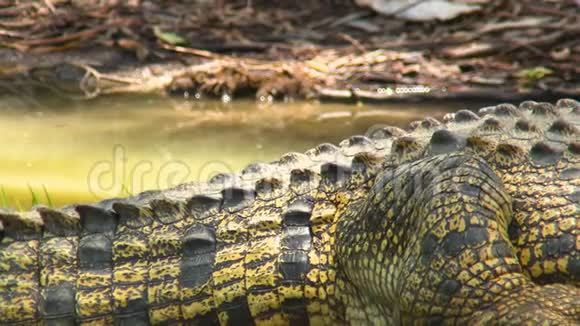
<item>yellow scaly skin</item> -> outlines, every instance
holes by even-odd
[[[255,324],[259,325],[414,324],[580,324],[580,102],[562,99],[555,105],[526,101],[519,106],[501,105],[480,110],[480,116],[463,110],[446,117],[443,124],[431,118],[411,124],[407,131],[392,127],[377,128],[366,137],[354,136],[335,147],[325,143],[303,154],[291,153],[270,164],[252,164],[239,175],[220,175],[206,184],[188,184],[164,191],[144,193],[133,198],[108,200],[96,205],[75,205],[58,210],[42,207],[27,213],[0,211],[0,323],[14,325],[168,325]]]

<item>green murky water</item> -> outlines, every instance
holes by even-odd
[[[445,113],[462,108],[476,108],[474,104],[458,103],[435,106],[423,104],[413,105],[363,106],[332,104],[320,104],[309,102],[258,104],[253,101],[237,101],[227,104],[216,101],[190,101],[152,97],[115,97],[87,102],[61,102],[51,98],[49,108],[37,102],[25,103],[0,100],[0,154],[0,205],[18,209],[28,209],[34,201],[59,206],[75,202],[94,202],[107,197],[131,194],[154,188],[163,188],[193,180],[206,180],[218,172],[234,172],[255,161],[271,161],[288,151],[304,151],[322,142],[336,143],[353,134],[363,134],[374,124],[388,124],[400,126],[428,115],[441,118]]]

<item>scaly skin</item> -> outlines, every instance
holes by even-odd
[[[562,99],[554,106],[546,103],[524,102],[518,108],[506,104],[480,110],[480,116],[464,110],[448,116],[442,124],[431,118],[411,124],[407,131],[392,127],[377,128],[368,137],[354,136],[337,147],[325,143],[303,154],[291,153],[270,164],[252,164],[239,175],[219,175],[208,183],[187,184],[169,190],[144,193],[133,198],[108,200],[96,205],[75,205],[58,210],[41,207],[30,213],[0,212],[2,239],[0,246],[0,321],[4,324],[92,325],[203,324],[308,324],[384,324],[580,324],[580,102]]]

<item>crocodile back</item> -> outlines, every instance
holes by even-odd
[[[409,124],[406,130],[388,126],[372,128],[366,136],[353,136],[337,145],[322,144],[304,153],[288,153],[275,162],[251,164],[239,174],[219,174],[209,181],[184,184],[168,190],[146,192],[130,198],[110,199],[94,205],[74,205],[60,209],[41,207],[31,212],[0,211],[0,320],[17,325],[49,320],[55,323],[120,324],[163,324],[184,322],[198,324],[282,324],[295,323],[330,324],[346,322],[345,315],[356,303],[340,295],[349,285],[340,279],[341,269],[336,249],[336,235],[338,222],[357,212],[381,173],[401,166],[452,153],[467,155],[486,161],[506,189],[512,213],[500,226],[509,236],[525,274],[539,283],[578,283],[579,278],[580,146],[579,142],[580,104],[572,100],[560,100],[555,106],[547,103],[524,102],[518,107],[506,104],[482,109],[477,114],[464,110],[445,116],[443,123],[431,118]],[[410,239],[418,235],[400,226],[401,237]]]

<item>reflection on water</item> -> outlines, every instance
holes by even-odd
[[[137,193],[147,189],[163,188],[187,181],[206,180],[217,172],[235,172],[254,161],[272,161],[285,152],[294,151],[302,152],[322,142],[336,143],[353,134],[364,134],[367,129],[376,124],[388,124],[401,126],[427,115],[438,117],[461,108],[474,108],[478,106],[455,103],[442,106],[416,105],[365,106],[330,104],[323,105],[311,102],[258,104],[253,101],[237,101],[226,105],[216,101],[201,101],[193,102],[162,98],[123,98],[115,97],[88,102],[60,103],[51,98],[51,107],[13,105],[9,102],[0,103],[1,156],[0,161],[0,206],[6,201],[11,208],[28,209],[32,202],[32,193],[41,203],[47,203],[44,188],[53,205],[58,206],[74,202],[94,202],[107,197]]]

